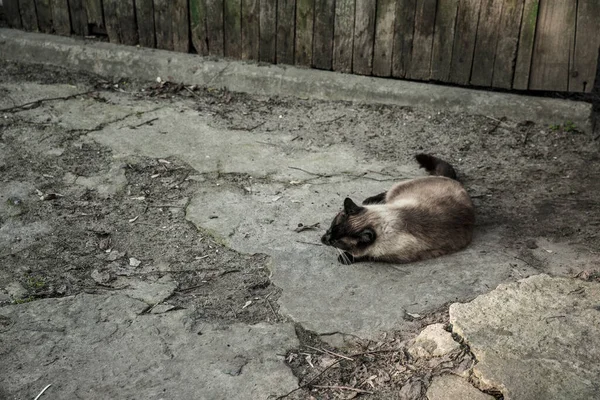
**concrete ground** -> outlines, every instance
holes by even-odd
[[[51,383],[42,398],[191,398],[214,399],[306,398],[437,399],[451,398],[586,399],[598,392],[600,299],[599,275],[600,175],[597,134],[565,122],[554,125],[488,115],[417,104],[413,107],[238,94],[213,88],[93,76],[58,68],[3,62],[0,66],[0,335],[0,398],[32,398]],[[422,150],[442,156],[455,165],[479,212],[475,242],[459,254],[407,265],[365,263],[347,266],[336,263],[336,252],[321,245],[318,239],[348,195],[358,201],[388,188],[395,181],[422,175],[412,157]]]

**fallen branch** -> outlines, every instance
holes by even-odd
[[[15,110],[18,110],[26,108],[37,105],[38,106],[45,102],[51,101],[62,100],[69,100],[76,97],[86,95],[95,92],[95,90],[90,90],[92,91],[88,91],[67,96],[56,97],[52,98],[41,99],[30,102],[12,107],[1,109],[0,108],[0,112],[11,112]]]
[[[136,129],[142,126],[151,124],[153,122],[159,119],[160,118],[156,117],[149,120],[148,120],[136,125],[132,125],[128,127],[131,129]]]
[[[356,388],[344,386],[329,386],[315,385],[312,387],[322,389],[344,390],[354,391],[354,392],[370,394],[374,394],[374,392]]]

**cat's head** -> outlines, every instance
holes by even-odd
[[[364,207],[356,205],[350,198],[346,198],[344,202],[344,210],[338,213],[332,222],[330,227],[322,237],[321,240],[323,244],[335,247],[353,254],[358,254],[363,252],[366,248],[374,243],[376,239],[376,233],[371,224],[371,219],[368,215],[368,210]]]

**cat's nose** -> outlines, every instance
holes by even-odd
[[[321,241],[323,244],[328,245],[330,244],[331,236],[329,233],[326,233],[326,234],[322,236]]]

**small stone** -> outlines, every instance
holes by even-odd
[[[121,258],[125,256],[125,254],[124,252],[114,251],[114,250],[110,252],[106,259],[108,260],[106,261],[114,261]]]
[[[443,324],[437,323],[426,327],[417,337],[414,344],[408,349],[409,354],[416,358],[423,358],[440,357],[448,354],[460,348],[460,344],[453,340],[451,333],[446,331]]]
[[[97,270],[94,270],[91,274],[92,279],[99,284],[105,284],[111,281],[111,277],[109,273],[105,271],[101,272]]]
[[[135,258],[131,257],[130,259],[129,257],[129,265],[133,267],[138,267],[141,263],[141,261]]]
[[[160,314],[165,313],[174,309],[175,309],[175,306],[167,304],[160,304],[151,309],[151,313],[154,314]]]
[[[21,283],[14,281],[16,282],[12,282],[5,287],[5,290],[10,297],[11,299],[16,300],[22,299],[28,296],[28,292],[21,284]]]
[[[538,247],[538,246],[535,240],[531,239],[527,239],[529,240],[526,240],[525,244],[528,249],[537,249]]]
[[[445,400],[449,399],[472,400],[493,400],[493,397],[478,390],[465,380],[455,375],[441,375],[433,378],[432,382],[427,391],[427,400]]]

